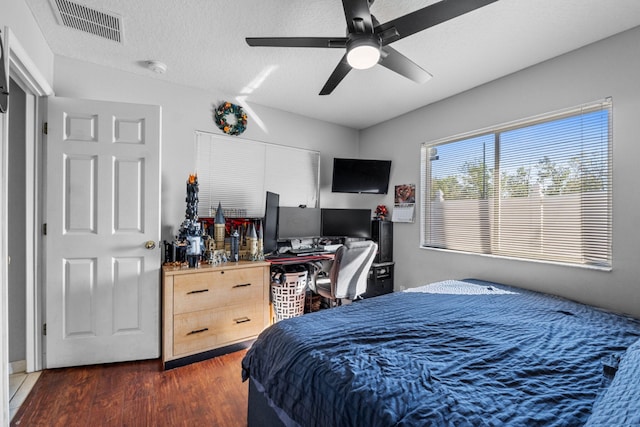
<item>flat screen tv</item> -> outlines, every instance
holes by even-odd
[[[360,159],[334,158],[332,186],[332,192],[349,193],[387,194],[390,174],[391,160],[374,160]]]
[[[360,238],[371,239],[371,209],[350,209],[322,208],[322,235],[326,237],[341,237]]]

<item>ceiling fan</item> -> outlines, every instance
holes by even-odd
[[[379,64],[397,73],[418,83],[424,83],[432,77],[428,72],[394,49],[389,44],[416,33],[494,2],[498,0],[443,0],[383,24],[379,23],[369,9],[375,0],[342,0],[347,26],[347,37],[246,37],[248,46],[334,48],[346,49],[346,52],[322,89],[320,95],[329,95],[352,69],[367,69]]]

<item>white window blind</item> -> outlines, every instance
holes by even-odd
[[[294,206],[305,205],[312,208],[319,207],[319,185],[320,157],[319,152],[274,145],[267,145],[266,155],[267,172],[265,178],[265,189],[280,194],[279,202],[281,206]]]
[[[606,269],[611,267],[612,209],[612,171],[611,100],[604,101],[459,137],[423,144],[421,153],[422,211],[421,246],[536,260],[593,266]]]
[[[199,197],[198,216],[210,218],[220,202],[227,217],[264,217],[265,199],[266,190],[280,194],[280,206],[297,206],[302,204],[312,207],[319,207],[319,152],[252,141],[235,137],[222,136],[198,131],[196,135],[196,167],[199,185]]]

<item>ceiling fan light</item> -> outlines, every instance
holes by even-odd
[[[359,69],[367,69],[372,67],[377,64],[380,58],[380,45],[373,39],[366,38],[362,39],[357,39],[352,41],[348,48],[347,57],[347,61],[352,68]]]

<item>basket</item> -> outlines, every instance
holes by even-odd
[[[285,319],[299,316],[304,313],[304,308],[307,279],[307,271],[302,272],[290,272],[283,275],[284,279],[284,283],[271,282],[272,301],[276,322]]]
[[[312,292],[308,292],[306,297],[305,304],[305,313],[310,313],[315,312],[320,310],[322,300],[320,295],[316,295],[311,293]]]

